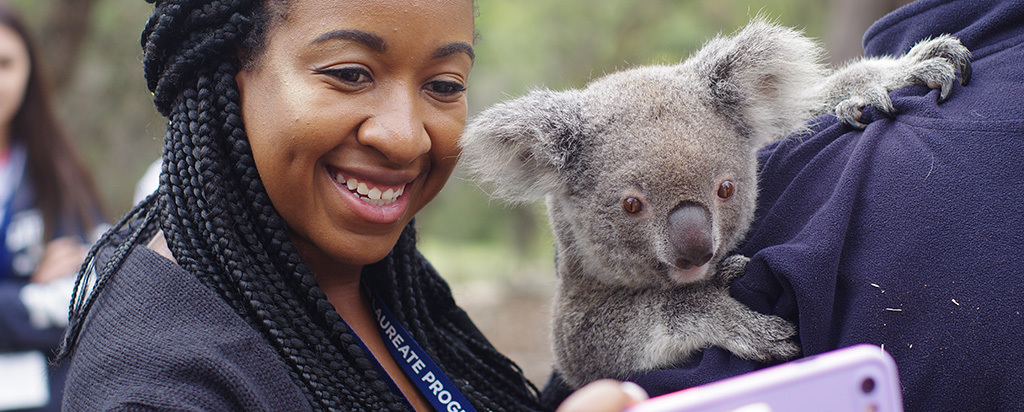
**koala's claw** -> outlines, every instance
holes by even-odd
[[[862,129],[868,126],[864,123],[860,122],[863,112],[863,108],[870,105],[882,112],[891,117],[895,115],[895,110],[885,88],[875,88],[865,92],[863,96],[855,96],[842,101],[835,106],[835,115],[843,122],[855,128]]]
[[[733,334],[727,343],[722,343],[728,350],[743,358],[763,362],[775,360],[787,360],[797,356],[800,352],[800,347],[793,340],[797,333],[796,327],[782,318],[772,315],[757,314],[753,319],[754,322],[732,330]]]
[[[777,341],[770,349],[771,358],[777,360],[788,360],[797,357],[800,353],[800,347],[791,341],[787,340]]]
[[[960,84],[965,86],[969,83],[972,73],[970,58],[970,51],[956,38],[949,35],[942,35],[932,39],[926,39],[913,46],[901,60],[911,63],[910,75],[919,82],[925,84],[934,89],[940,89],[939,102],[947,100],[952,90],[953,82],[956,78],[956,71],[960,72]]]
[[[896,113],[887,93],[910,85],[923,85],[939,90],[938,103],[944,102],[949,98],[959,70],[961,85],[967,85],[972,75],[969,50],[956,38],[945,34],[933,39],[923,40],[911,48],[906,55],[897,58],[885,57],[863,59],[839,70],[831,76],[829,84],[833,89],[828,102],[834,105],[834,114],[843,122],[854,127],[862,129],[867,125],[862,121],[863,108],[869,105],[891,117]]]
[[[961,74],[960,82],[962,86],[967,86],[972,75],[972,67],[970,61],[968,57],[968,60],[964,60],[963,64],[960,68]]]
[[[717,283],[723,286],[728,286],[731,282],[744,274],[746,266],[750,259],[742,255],[737,254],[727,257],[717,264],[717,267],[715,272]]]
[[[969,60],[964,60],[959,68],[961,74],[960,79],[960,84],[965,87],[968,84],[972,74],[971,64]],[[938,100],[940,103],[947,100],[952,90],[952,81],[941,83],[940,95]],[[934,84],[929,84],[929,87],[935,88]]]
[[[770,320],[765,323],[771,326],[765,332],[764,340],[765,338],[764,347],[766,351],[766,355],[772,359],[784,360],[792,358],[799,354],[800,350],[799,346],[791,340],[797,333],[796,326],[778,316],[769,316]]]

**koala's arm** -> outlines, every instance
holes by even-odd
[[[971,76],[970,53],[955,37],[945,35],[925,40],[918,43],[905,55],[897,58],[890,57],[865,58],[853,62],[833,72],[821,86],[823,101],[821,113],[833,111],[840,120],[855,127],[862,128],[867,126],[859,121],[864,107],[871,105],[885,113],[892,114],[894,110],[888,92],[911,85],[925,85],[940,90],[939,101],[947,99],[955,81],[957,71],[961,72],[960,83],[966,86]]]

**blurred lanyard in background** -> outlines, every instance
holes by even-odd
[[[23,175],[26,154],[24,148],[20,146],[12,146],[5,163],[0,166],[0,281],[9,276],[11,265],[11,254],[7,246],[7,231],[11,220],[13,199]]]

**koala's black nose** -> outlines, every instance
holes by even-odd
[[[712,220],[709,211],[702,206],[690,203],[683,203],[668,215],[668,234],[675,253],[675,266],[681,269],[688,269],[705,264],[713,258]]]

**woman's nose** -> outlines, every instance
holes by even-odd
[[[361,144],[375,148],[391,162],[402,165],[410,163],[430,150],[431,146],[430,138],[426,130],[424,115],[426,109],[417,105],[418,92],[404,91],[389,94],[382,98],[381,104],[377,105],[374,112],[361,126],[357,136]]]

